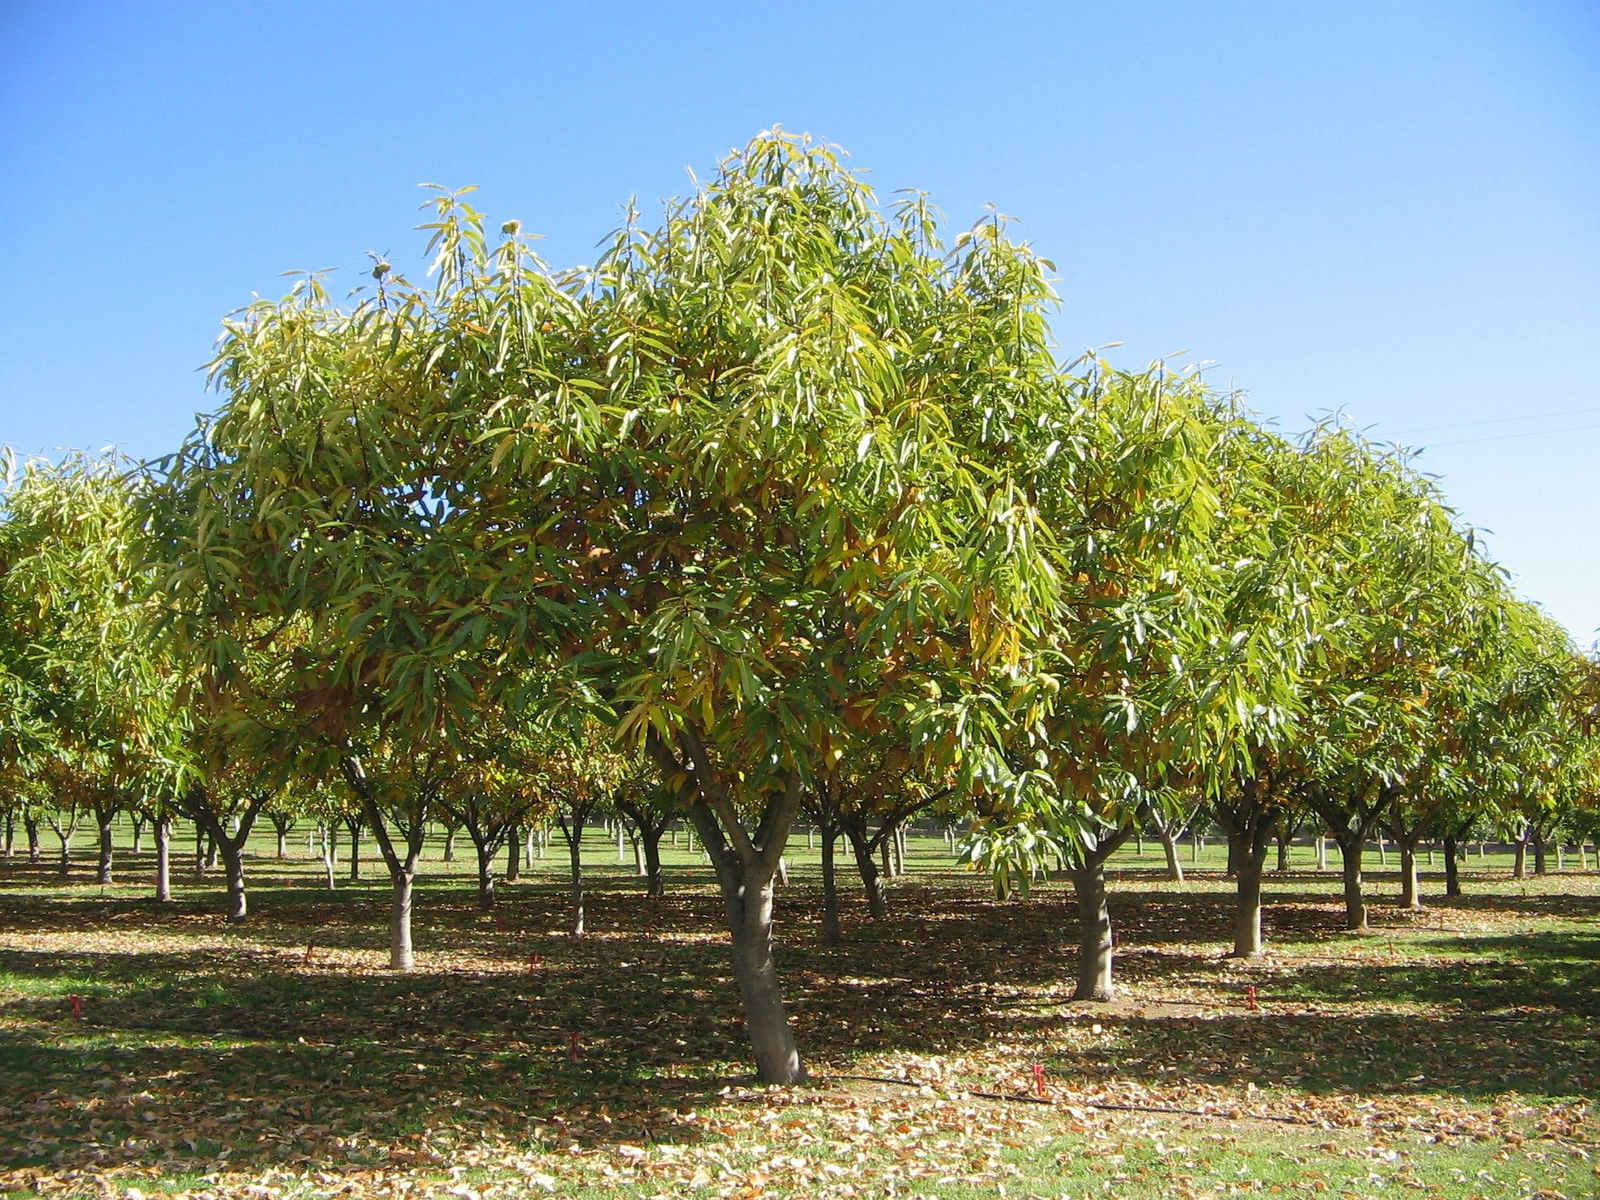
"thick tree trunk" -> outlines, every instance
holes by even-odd
[[[1533,832],[1530,837],[1530,842],[1533,852],[1535,876],[1545,876],[1547,872],[1547,847],[1544,837],[1537,832]]]
[[[276,859],[283,860],[288,857],[287,850],[287,845],[288,829],[285,827],[279,827],[275,829],[276,837]]]
[[[97,817],[99,840],[99,851],[97,867],[97,882],[101,884],[111,884],[113,880],[114,837],[112,812],[98,812]]]
[[[1262,923],[1262,878],[1266,847],[1262,838],[1263,845],[1246,848],[1239,858],[1233,956],[1243,958],[1258,958],[1264,951]]]
[[[1080,954],[1076,989],[1072,998],[1081,1001],[1108,1001],[1114,998],[1113,972],[1113,940],[1106,895],[1106,882],[1103,857],[1093,856],[1070,872],[1076,894],[1080,940]]]
[[[445,827],[445,838],[442,857],[442,861],[448,863],[454,862],[456,842],[459,826],[452,824]]]
[[[1514,849],[1514,860],[1512,878],[1518,880],[1526,879],[1526,861],[1528,844],[1525,836],[1516,841]]]
[[[1459,864],[1456,837],[1447,833],[1443,839],[1443,848],[1445,863],[1446,886],[1445,891],[1447,897],[1458,897],[1462,894],[1459,876]]]
[[[171,818],[163,814],[153,817],[153,828],[156,850],[156,865],[155,898],[158,903],[170,903],[172,898],[170,860]]]
[[[1345,909],[1344,918],[1344,929],[1349,932],[1366,932],[1369,928],[1368,912],[1363,893],[1362,860],[1365,843],[1365,831],[1356,831],[1334,836],[1341,852],[1341,868]]]
[[[803,1080],[805,1075],[781,995],[773,949],[772,926],[774,893],[770,876],[756,871],[746,872],[746,881],[736,895],[725,896],[726,915],[733,942],[734,970],[743,1001],[747,1030],[752,1043],[760,1079],[770,1083],[793,1083]]]
[[[23,814],[23,824],[27,839],[28,857],[30,863],[38,864],[41,859],[41,842],[38,818],[29,814]]]

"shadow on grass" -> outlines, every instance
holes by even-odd
[[[425,894],[418,909],[420,972],[402,975],[342,962],[305,962],[305,948],[380,953],[388,887],[380,880],[332,894],[303,884],[257,885],[254,920],[236,929],[190,905],[157,911],[122,897],[11,898],[0,928],[74,927],[126,931],[126,947],[97,952],[0,951],[9,998],[0,1008],[0,1158],[86,1169],[117,1162],[213,1161],[225,1146],[237,1167],[405,1160],[472,1137],[525,1147],[698,1137],[676,1119],[746,1072],[747,1049],[714,892],[681,890],[649,903],[621,872],[592,879],[589,938],[562,937],[567,908],[560,882],[551,877],[505,889],[495,913],[480,912],[458,880]],[[897,888],[898,919],[853,927],[845,945],[823,949],[813,935],[821,897],[810,887],[784,892],[781,960],[798,1036],[809,1058],[842,1070],[863,1052],[948,1053],[1014,1044],[1050,1045],[1058,1077],[1294,1087],[1317,1092],[1581,1095],[1600,1088],[1594,1039],[1596,938],[1581,932],[1441,939],[1452,959],[1291,964],[1271,981],[1266,1011],[1159,1018],[1106,1010],[1094,1039],[1061,1036],[1078,1018],[1060,1014],[1076,966],[1071,907],[1057,893],[1027,905],[997,903],[943,880],[918,878]],[[1135,984],[1201,980],[1218,1000],[1218,939],[1230,912],[1226,892],[1118,894],[1124,978]],[[1327,901],[1280,902],[1269,913],[1275,929],[1329,932]],[[68,991],[90,997],[82,1022],[71,1018],[63,1003]],[[1377,1001],[1432,1007],[1432,1012],[1373,1011]],[[144,930],[180,938],[140,950]]]

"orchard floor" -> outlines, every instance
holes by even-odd
[[[1158,855],[1123,854],[1113,866],[1122,999],[1100,1007],[1068,1003],[1076,959],[1070,891],[1049,882],[1025,901],[997,902],[932,839],[914,843],[910,873],[891,884],[892,919],[872,924],[848,893],[844,944],[819,946],[816,856],[800,851],[780,905],[780,964],[811,1083],[782,1089],[753,1084],[710,873],[691,854],[672,854],[667,897],[650,902],[597,829],[590,842],[589,935],[566,936],[565,858],[555,848],[487,914],[476,909],[465,862],[428,861],[415,915],[419,970],[402,976],[384,969],[387,884],[378,865],[330,893],[301,840],[281,862],[266,838],[252,845],[250,921],[231,927],[220,918],[221,879],[180,875],[177,901],[159,908],[148,897],[149,856],[120,855],[117,885],[101,886],[82,862],[63,883],[46,863],[0,862],[0,1192],[155,1200],[162,1197],[687,1196],[1189,1197],[1280,1196],[1595,1197],[1600,1189],[1600,898],[1600,874],[1573,869],[1514,882],[1504,860],[1469,860],[1463,898],[1445,901],[1437,874],[1425,876],[1426,911],[1393,908],[1394,878],[1371,862],[1372,934],[1339,934],[1338,874],[1316,871],[1305,848],[1268,885],[1268,956],[1248,964],[1224,958],[1230,888],[1209,856],[1181,887],[1160,879]]]

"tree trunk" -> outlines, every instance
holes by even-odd
[[[346,817],[345,823],[349,838],[348,877],[351,882],[361,881],[360,843],[361,820]]]
[[[445,828],[445,838],[442,857],[443,862],[450,863],[455,860],[455,846],[459,826],[452,824]]]
[[[1262,927],[1262,878],[1266,847],[1263,837],[1259,846],[1247,846],[1240,856],[1237,880],[1237,905],[1235,917],[1235,938],[1233,956],[1243,958],[1257,958],[1265,951]]]
[[[468,831],[474,843],[477,865],[477,906],[486,911],[494,908],[496,901],[496,885],[495,858],[498,847],[479,837],[475,831]],[[518,843],[514,838],[508,841],[514,860],[519,850]]]
[[[402,869],[391,873],[392,891],[391,915],[389,924],[390,946],[390,968],[399,971],[410,971],[414,969],[414,954],[412,938],[412,914],[415,871]]]
[[[33,815],[24,813],[23,823],[27,839],[29,863],[38,864],[41,859],[41,843],[38,819]]]
[[[748,1034],[751,1039],[760,1080],[771,1083],[796,1083],[806,1078],[781,995],[773,949],[772,926],[774,893],[770,874],[747,870],[744,884],[735,895],[723,897],[733,944],[734,971],[741,992]]]
[[[155,898],[158,903],[170,903],[172,899],[170,862],[171,818],[163,813],[153,817],[153,826],[156,849],[156,873]]]
[[[835,853],[838,830],[825,822],[821,828],[821,865],[824,903],[821,936],[822,944],[826,946],[836,945],[842,938],[839,900],[837,887]]]
[[[404,834],[403,855],[397,849],[383,810],[379,808],[360,759],[347,754],[341,761],[341,768],[353,793],[360,799],[364,821],[371,829],[391,878],[392,900],[389,928],[390,942],[390,969],[409,972],[415,966],[412,936],[412,914],[414,885],[417,864],[425,837],[431,804],[428,793],[418,790],[401,812],[405,819],[400,828]]]
[[[141,854],[143,850],[143,835],[147,820],[144,816],[134,815],[132,819],[132,832],[131,853],[136,856]],[[6,854],[8,858],[11,852],[10,841],[11,834],[8,821]]]
[[[114,849],[113,812],[96,812],[99,837],[99,854],[97,866],[97,882],[101,884],[113,884],[113,863]]]
[[[1281,873],[1287,873],[1290,864],[1289,851],[1290,832],[1286,829],[1281,827],[1275,832],[1276,850],[1276,872]]]
[[[226,918],[231,924],[247,920],[248,908],[243,862],[243,850],[266,797],[264,793],[253,798],[242,813],[229,819],[236,827],[231,833],[225,829],[222,820],[211,806],[203,790],[197,788],[186,795],[184,806],[188,816],[203,828],[222,860],[227,888]]]
[[[1458,854],[1456,838],[1447,832],[1443,839],[1443,848],[1445,863],[1446,884],[1445,891],[1447,897],[1458,897],[1462,894],[1459,876]]]
[[[276,827],[276,859],[281,860],[287,859],[287,841],[288,831],[287,827]]]
[[[336,855],[337,823],[331,821],[322,827],[322,858],[327,890],[332,891],[336,889]]]
[[[1164,828],[1157,830],[1161,842],[1166,863],[1167,879],[1178,884],[1184,882],[1184,874],[1176,842],[1170,830]]]
[[[1518,880],[1526,879],[1526,855],[1528,844],[1525,836],[1517,840],[1514,847],[1514,860],[1512,878]]]
[[[644,860],[644,874],[647,881],[646,894],[653,897],[659,897],[665,894],[664,879],[660,849],[661,840],[664,830],[659,823],[640,827],[640,844],[642,848]]]
[[[885,882],[879,871],[873,847],[867,837],[864,826],[847,819],[844,824],[844,829],[851,846],[867,899],[870,918],[877,920],[885,920],[890,916]]]
[[[1319,872],[1328,870],[1327,838],[1319,832],[1315,838],[1316,868]]]
[[[506,848],[505,881],[511,883],[519,881],[520,877],[522,858],[522,839],[520,830],[514,826],[508,835]]]
[[[1080,866],[1071,869],[1071,876],[1076,894],[1080,937],[1080,954],[1076,989],[1072,998],[1081,1001],[1108,1001],[1114,998],[1113,970],[1113,940],[1106,895],[1106,882],[1103,856],[1092,855]]]
[[[1530,841],[1533,851],[1535,876],[1545,876],[1547,872],[1547,847],[1544,837],[1536,831],[1530,835]]]
[[[586,810],[577,810],[570,814],[560,814],[558,818],[563,835],[567,843],[569,855],[569,898],[571,915],[570,930],[573,937],[582,937],[585,932],[585,901],[581,855],[581,847]]]
[[[1341,867],[1345,908],[1344,927],[1347,932],[1366,932],[1369,928],[1368,913],[1363,894],[1362,861],[1366,837],[1364,829],[1334,836],[1341,852]]]
[[[1420,898],[1417,858],[1417,841],[1413,839],[1396,839],[1400,857],[1400,907],[1416,912],[1424,907]]]

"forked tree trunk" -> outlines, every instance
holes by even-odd
[[[136,814],[131,819],[132,838],[131,845],[131,853],[136,856],[143,853],[143,836],[147,818]],[[10,831],[8,823],[6,855],[10,857]]]
[[[744,827],[736,806],[716,774],[705,747],[691,730],[684,730],[680,747],[669,747],[652,736],[648,742],[652,755],[670,774],[687,781],[680,786],[679,799],[688,812],[712,860],[724,898],[726,920],[733,942],[733,962],[759,1078],[765,1083],[794,1084],[806,1077],[781,994],[773,948],[773,879],[800,804],[802,786],[798,771],[786,771],[781,792],[766,794],[753,837]]]
[[[234,832],[228,833],[221,818],[210,805],[206,792],[197,786],[184,797],[184,807],[188,816],[203,828],[221,858],[224,869],[227,891],[226,919],[233,924],[247,919],[248,908],[243,861],[243,850],[255,822],[267,798],[264,792],[249,801],[243,813],[239,815]]]
[[[875,920],[886,920],[889,915],[889,910],[885,880],[879,869],[874,846],[867,834],[864,821],[854,821],[847,816],[843,822],[843,828],[851,847],[867,900],[869,916]]]
[[[159,903],[170,903],[172,898],[170,860],[171,818],[163,813],[158,813],[153,819],[153,828],[156,850],[155,900]]]
[[[371,829],[391,878],[392,897],[389,927],[390,969],[409,972],[415,966],[412,936],[412,905],[417,864],[425,838],[430,806],[430,795],[420,791],[413,796],[410,807],[404,811],[404,822],[399,829],[405,840],[397,847],[382,809],[378,806],[360,760],[352,755],[341,760],[341,768],[350,787],[361,802],[364,821]]]

